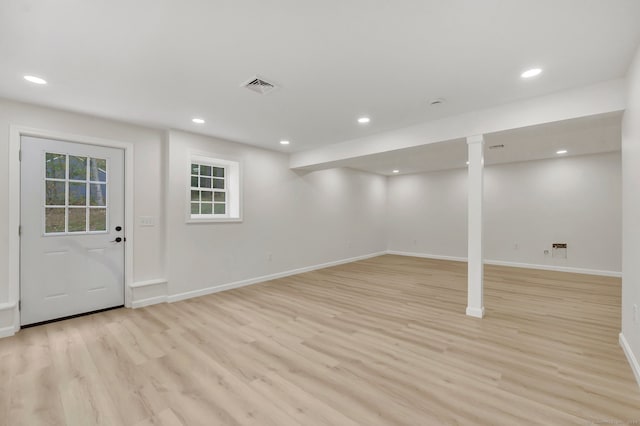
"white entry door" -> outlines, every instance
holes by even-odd
[[[21,243],[20,259],[21,324],[25,325],[102,309],[124,305],[124,151],[119,149],[23,136],[21,140]]]

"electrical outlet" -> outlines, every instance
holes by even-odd
[[[544,250],[544,255],[549,255],[549,250],[547,249]]]
[[[272,253],[267,253],[267,257],[266,255],[267,261],[271,262],[272,260]]]
[[[519,244],[518,243],[514,243],[513,249],[516,250],[520,249],[519,248]]]
[[[553,243],[552,246],[552,256],[553,258],[566,259],[567,257],[567,250],[568,244],[566,243]]]

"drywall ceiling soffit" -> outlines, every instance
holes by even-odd
[[[559,150],[567,150],[566,156],[585,155],[616,151],[620,151],[622,113],[616,112],[522,128],[485,135],[485,165],[491,165],[561,157],[555,153]],[[333,166],[347,167],[363,171],[385,175],[393,175],[393,170],[399,170],[401,174],[432,172],[466,167],[467,153],[466,139],[456,139],[448,141],[353,158],[334,163]],[[489,148],[496,145],[505,147],[496,149]]]
[[[618,115],[626,108],[626,83],[624,78],[582,88],[574,89],[463,114],[362,138],[291,154],[290,161],[290,168],[323,168],[342,161],[364,156],[404,149],[451,140],[465,138],[471,135],[495,133],[581,118],[613,113]]]

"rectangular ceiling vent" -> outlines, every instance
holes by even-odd
[[[256,76],[243,83],[242,86],[250,90],[263,95],[268,93],[276,89],[277,87],[276,85]]]
[[[489,146],[489,149],[500,149],[504,148],[504,144],[497,144],[499,145],[495,145]]]

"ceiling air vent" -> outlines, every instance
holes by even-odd
[[[489,149],[500,149],[504,148],[504,144],[497,144],[499,145],[495,145],[489,146]]]
[[[255,76],[243,83],[241,86],[260,94],[266,94],[276,89],[276,85],[265,80]]]

